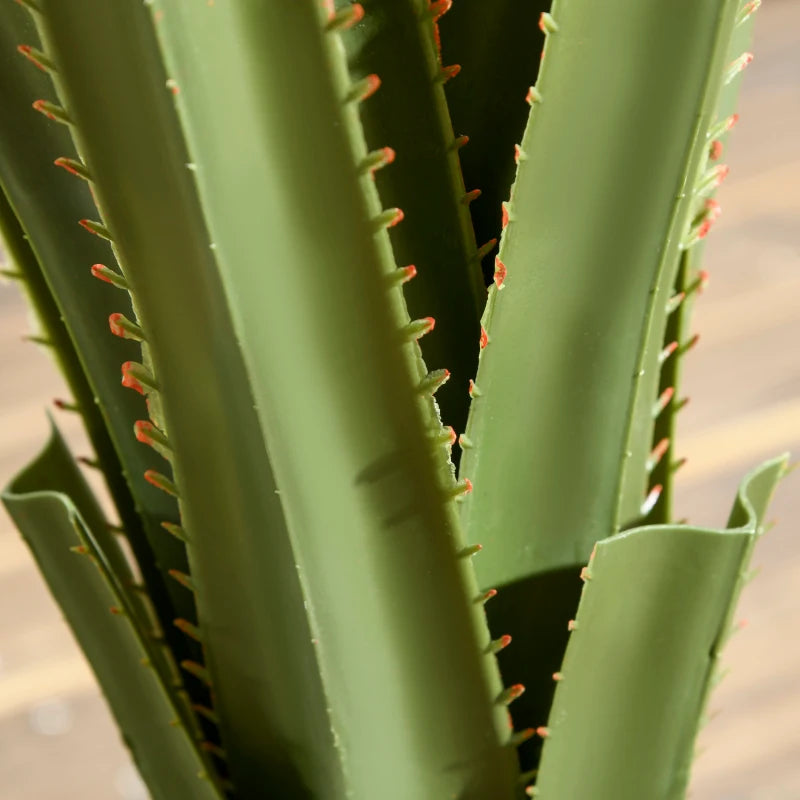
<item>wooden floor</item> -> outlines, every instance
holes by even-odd
[[[680,475],[679,510],[694,522],[722,523],[741,475],[759,460],[790,449],[800,458],[800,36],[800,4],[794,0],[768,0],[759,13],[755,59],[747,74],[740,109],[742,116],[725,159],[733,169],[719,196],[724,212],[709,242],[708,263],[712,281],[698,306],[695,323],[702,340],[688,361],[685,389],[692,398],[681,420],[681,451],[690,459]],[[88,670],[5,514],[0,510],[0,797],[4,800],[135,800],[147,796],[133,772]],[[755,561],[762,571],[741,599],[740,616],[749,622],[726,649],[730,673],[715,694],[711,708],[719,712],[702,734],[702,753],[695,765],[692,800],[800,800],[800,469],[781,485],[772,509],[780,524],[759,543]],[[19,339],[26,329],[26,314],[13,286],[2,285],[0,299],[0,485],[22,466],[45,439],[44,405],[64,391],[45,356]],[[59,418],[81,451],[81,437],[74,420]]]

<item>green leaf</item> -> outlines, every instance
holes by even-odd
[[[753,546],[762,530],[763,518],[772,490],[786,469],[786,456],[767,463],[744,479],[729,520],[729,528],[723,531],[672,525],[640,527],[599,542],[587,569],[585,585],[557,686],[550,717],[534,796],[539,800],[587,797],[597,800],[679,800],[685,796],[696,732],[718,665],[721,650],[731,630],[731,619]]]
[[[74,156],[74,147],[67,127],[43,118],[30,107],[36,99],[56,100],[50,78],[17,52],[17,45],[41,44],[29,11],[12,1],[0,4],[0,99],[4,115],[0,133],[0,183],[11,207],[4,212],[4,232],[31,294],[36,298],[61,360],[125,529],[168,639],[180,649],[182,638],[172,627],[173,618],[191,614],[190,597],[167,584],[158,566],[185,568],[184,549],[159,527],[162,520],[177,522],[177,509],[173,500],[148,484],[142,475],[160,459],[133,437],[133,424],[147,415],[143,398],[120,385],[122,364],[138,357],[138,347],[109,333],[109,315],[113,312],[132,313],[128,295],[93,277],[89,269],[96,263],[114,264],[109,244],[81,229],[77,221],[97,215],[87,182],[53,165],[56,158]]]
[[[595,542],[637,522],[645,506],[662,343],[679,248],[689,221],[694,184],[705,150],[739,0],[696,2],[556,0],[533,105],[501,243],[498,270],[504,288],[492,287],[483,323],[486,332],[466,434],[472,445],[463,455],[459,475],[473,481],[475,489],[462,505],[462,520],[469,542],[482,542],[485,551],[474,561],[482,587],[497,587],[500,596],[487,608],[493,635],[512,634],[515,643],[499,656],[504,678],[530,687],[515,709],[515,721],[527,728],[547,712],[552,690],[545,678],[557,669],[567,640],[561,621],[572,615],[578,598],[577,572]],[[533,624],[519,620],[518,608],[548,608]]]
[[[475,492],[462,508],[470,538],[480,536],[487,550],[478,567],[482,582],[494,585],[583,561],[595,541],[638,517],[644,497],[645,461],[650,449],[666,303],[671,290],[679,243],[689,212],[689,199],[681,194],[692,187],[702,157],[737,5],[728,0],[700,4],[682,0],[654,14],[655,0],[631,7],[627,0],[605,4],[557,2],[552,10],[559,29],[548,37],[539,85],[542,102],[535,104],[522,146],[528,159],[520,163],[508,225],[501,243],[500,257],[508,271],[503,291],[491,290],[484,325],[489,335],[476,380],[481,396],[474,400],[467,434],[474,445],[464,456],[461,473],[475,482]],[[621,494],[627,472],[639,488]],[[638,44],[653,41],[645,52]],[[629,124],[635,107],[637,124]]]
[[[119,464],[101,417],[96,411],[92,393],[71,341],[33,254],[16,217],[7,202],[5,195],[0,190],[0,230],[4,244],[20,274],[27,295],[34,307],[51,351],[64,374],[75,399],[79,405],[94,411],[84,417],[93,442],[97,442],[97,451],[104,467],[110,471],[110,482],[124,499],[127,488],[114,482],[117,477],[121,479]],[[108,537],[106,549],[114,565],[114,570],[121,579],[132,578],[132,573],[120,547],[112,537]],[[94,530],[106,529],[104,516],[100,513],[91,520]]]
[[[43,1],[42,26],[79,147],[94,176],[99,207],[130,285],[158,382],[182,512],[208,668],[238,796],[259,798],[269,788],[287,797],[434,797],[468,793],[512,797],[517,773],[497,669],[470,565],[457,555],[462,544],[452,497],[456,489],[432,401],[416,390],[426,373],[415,338],[430,326],[410,325],[401,293],[390,285],[395,264],[384,226],[395,215],[382,213],[372,181],[356,169],[367,154],[354,107],[342,101],[370,88],[349,83],[337,33],[324,33],[326,19],[312,0],[289,4],[150,5],[166,59],[166,71],[154,44],[152,24],[141,3],[82,0],[75,5]],[[98,62],[103,65],[103,81],[94,80]]]
[[[706,238],[680,254],[675,283],[674,294],[682,292],[687,296],[669,317],[663,342],[665,348],[673,342],[687,344],[692,338],[691,319],[700,279],[700,270],[704,257]],[[678,418],[676,405],[670,404],[656,421],[653,439],[653,446],[666,439],[669,446],[651,476],[651,484],[663,486],[661,497],[648,521],[654,523],[671,521],[674,498],[674,475],[680,448],[675,446]],[[755,12],[746,13],[748,8],[756,8],[751,0],[741,0],[741,8],[724,63],[730,64],[748,50],[752,41]],[[712,128],[725,128],[725,120],[734,121],[741,80],[740,76],[721,87],[717,103],[717,107]],[[678,389],[682,375],[683,357],[669,357],[661,370],[659,392],[671,387]],[[708,150],[701,173],[725,159],[729,129],[713,138],[707,137]],[[695,200],[692,215],[703,213],[705,201],[714,198],[714,191]]]
[[[455,0],[451,9],[442,17],[440,28],[444,61],[448,64],[456,63],[462,66],[457,78],[447,83],[446,94],[455,132],[469,137],[469,143],[460,150],[461,167],[467,187],[481,189],[482,195],[470,206],[478,244],[500,236],[503,202],[508,200],[515,175],[515,145],[521,144],[529,111],[526,95],[537,79],[544,36],[538,25],[541,12],[550,10],[551,0]]]
[[[1,499],[31,550],[53,596],[63,612],[95,674],[140,771],[155,800],[189,797],[199,800],[219,800],[222,796],[209,780],[198,777],[209,768],[185,724],[185,711],[175,705],[175,695],[165,686],[158,672],[147,665],[156,655],[153,642],[142,636],[126,596],[119,593],[94,562],[112,546],[102,518],[102,513],[57,430],[53,426],[49,442],[39,456],[4,490]],[[76,547],[98,556],[69,552]],[[112,608],[130,612],[110,614]]]
[[[477,369],[477,344],[486,292],[470,217],[471,196],[466,192],[480,187],[464,184],[459,163],[459,147],[451,125],[445,94],[446,68],[439,55],[437,19],[427,0],[401,0],[389,3],[378,0],[365,0],[363,21],[341,36],[348,55],[348,65],[353,81],[376,73],[382,82],[379,91],[358,109],[368,146],[374,149],[389,145],[395,154],[393,163],[374,173],[377,188],[384,206],[403,208],[404,222],[391,230],[392,248],[398,265],[415,264],[418,275],[403,289],[411,317],[435,317],[437,327],[422,343],[423,354],[430,367],[449,369],[451,377],[436,395],[443,421],[460,432],[465,428],[469,403],[468,384]],[[339,4],[347,9],[350,0]]]

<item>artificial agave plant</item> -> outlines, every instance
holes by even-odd
[[[680,363],[691,346],[687,315],[704,279],[698,252],[718,210],[712,195],[728,169],[720,163],[757,0],[554,0],[362,0],[2,0],[0,7],[0,222],[13,268],[40,317],[39,342],[54,353],[74,396],[61,406],[82,415],[117,514],[105,516],[55,427],[45,449],[2,495],[88,658],[154,799],[456,800],[672,800],[684,795],[696,731],[769,494],[786,464],[771,461],[744,480],[725,531],[675,523],[671,510]]]

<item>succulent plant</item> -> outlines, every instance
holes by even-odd
[[[55,427],[45,449],[2,495],[86,654],[153,798],[500,800],[516,797],[673,800],[685,794],[695,735],[769,495],[785,468],[785,457],[768,463],[744,479],[726,530],[707,530],[674,521],[672,503],[679,364],[691,344],[686,319],[703,279],[699,251],[718,210],[712,194],[728,168],[719,165],[757,2],[621,0],[532,2],[459,0],[189,0],[6,0],[0,8],[0,224],[15,270],[42,322],[38,341],[53,352],[74,396],[64,407],[81,414],[117,513],[109,521]]]

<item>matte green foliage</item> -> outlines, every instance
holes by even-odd
[[[10,484],[3,501],[26,541],[95,672],[154,798],[191,797],[206,800],[222,797],[207,778],[212,767],[204,763],[210,757],[197,748],[192,734],[192,708],[158,674],[153,665],[160,657],[144,618],[144,608],[118,585],[127,576],[120,570],[118,545],[103,520],[103,514],[58,431],[54,427],[45,450]]]
[[[58,434],[2,496],[86,654],[153,797],[327,800],[516,800],[519,796],[676,799],[683,796],[694,736],[742,574],[783,461],[772,462],[746,480],[726,532],[681,526],[670,514],[676,387],[692,295],[702,283],[696,245],[713,222],[719,139],[725,132],[755,3],[558,0],[553,4],[466,0],[146,0],[3,0],[0,10],[0,226],[15,267],[74,397],[66,406],[82,414],[119,519],[108,523]],[[638,751],[614,749],[610,725]],[[602,702],[586,701],[602,685]]]
[[[536,793],[537,798],[597,796],[633,800],[646,797],[684,797],[693,755],[695,728],[714,678],[721,648],[731,631],[733,603],[745,579],[745,568],[755,540],[762,531],[767,503],[775,484],[786,468],[785,460],[775,460],[745,478],[725,531],[704,530],[684,525],[640,527],[599,542],[582,576],[585,584],[562,667],[555,676],[558,685],[548,725],[540,731],[545,740]],[[581,753],[582,768],[577,770],[567,768],[575,752]],[[627,743],[636,742],[637,758],[631,759]],[[628,655],[635,649],[639,655],[635,663]]]

